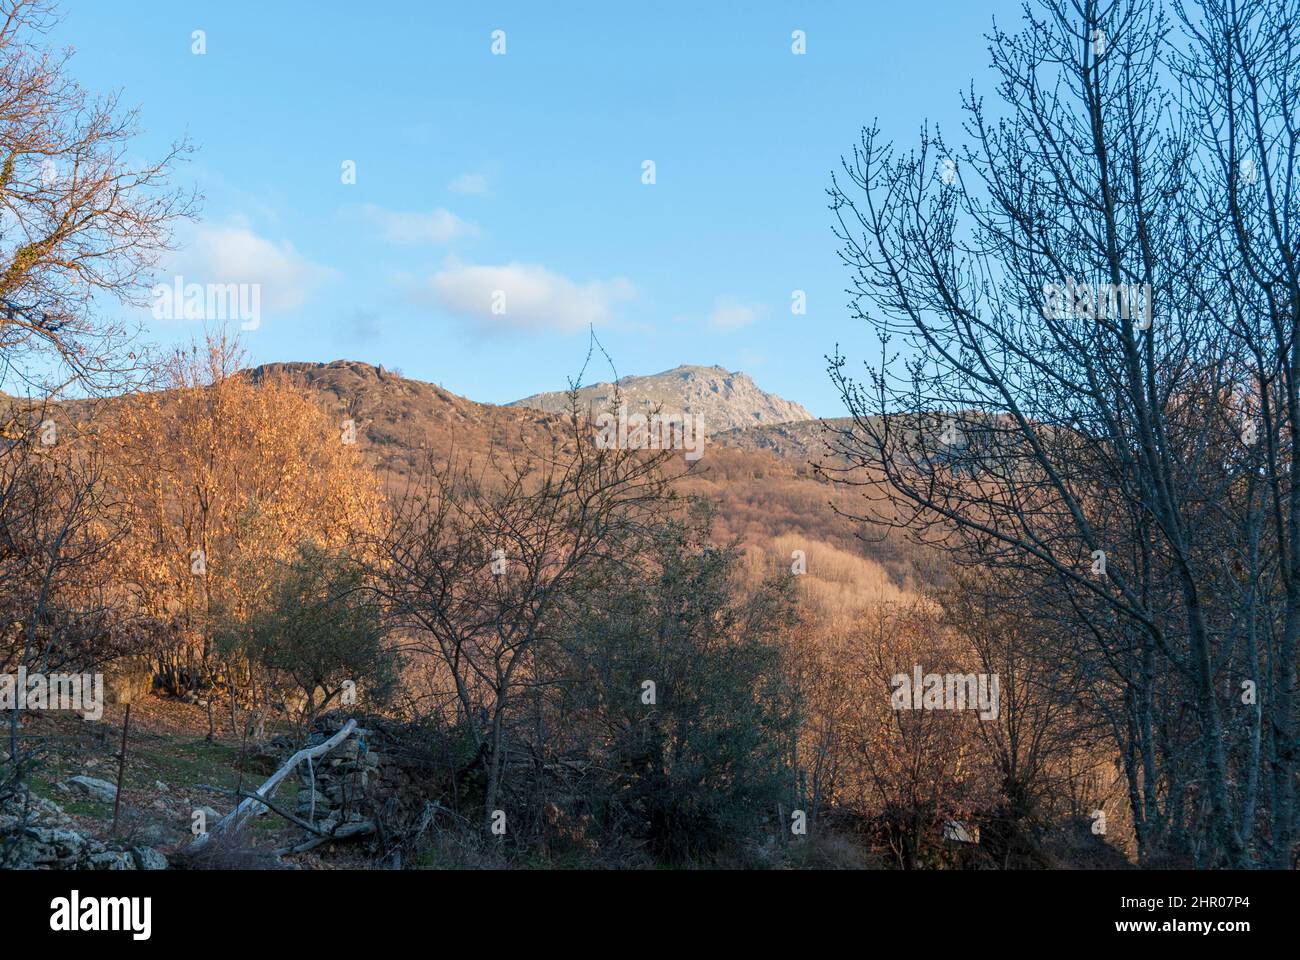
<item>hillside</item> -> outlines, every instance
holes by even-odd
[[[456,453],[463,457],[481,457],[494,447],[511,452],[551,442],[556,417],[535,411],[478,403],[426,382],[403,377],[380,366],[347,360],[326,363],[271,363],[249,370],[254,381],[273,376],[283,377],[321,394],[322,401],[340,422],[355,419],[361,451],[380,469],[395,475],[407,475],[423,460],[425,450]]]
[[[856,498],[817,479],[810,465],[824,457],[821,422],[808,418],[798,422],[733,429],[711,437],[704,456],[691,465],[679,488],[683,494],[702,496],[716,508],[716,535],[723,540],[737,539],[756,559],[764,553],[772,564],[788,566],[790,549],[835,551],[858,564],[856,590],[872,594],[915,585],[917,553],[914,547],[893,537],[876,543],[862,540],[856,525],[835,511],[852,512]],[[440,457],[454,451],[457,456],[481,458],[494,448],[507,453],[546,449],[556,437],[559,415],[516,404],[501,406],[475,402],[428,383],[407,378],[370,364],[344,360],[324,364],[279,362],[251,369],[251,377],[284,376],[319,394],[340,421],[355,418],[360,451],[379,469],[395,479],[411,474],[429,449]],[[744,397],[757,390],[745,374],[726,374]],[[677,370],[717,369],[681,367]]]
[[[826,429],[844,429],[852,423],[851,417],[828,419],[804,419],[790,422],[733,429],[716,434],[710,438],[717,445],[752,451],[766,451],[783,460],[807,464],[823,462],[831,455],[826,442]]]
[[[709,500],[715,507],[715,534],[721,541],[738,540],[755,562],[788,567],[792,549],[833,552],[856,571],[841,591],[843,603],[852,595],[874,595],[915,588],[921,559],[917,548],[897,537],[863,540],[861,528],[848,518],[858,505],[855,492],[836,489],[817,477],[811,464],[829,461],[822,426],[845,426],[844,420],[803,420],[737,428],[710,434],[703,458],[683,465],[689,470],[679,485],[680,492]],[[271,377],[284,378],[316,395],[340,428],[345,420],[355,420],[359,452],[395,490],[414,474],[428,455],[481,461],[493,451],[515,456],[549,449],[559,436],[560,415],[517,404],[503,406],[476,402],[426,382],[410,379],[376,365],[346,359],[324,363],[268,363],[247,371],[254,382]],[[78,401],[61,405],[69,429],[84,429],[91,417],[110,423],[115,400],[94,404]],[[734,386],[730,397],[762,394],[744,374],[726,374]],[[720,410],[729,400],[722,394],[717,401],[695,407]],[[816,565],[803,580],[811,588],[817,577]],[[680,371],[717,368],[676,368]]]

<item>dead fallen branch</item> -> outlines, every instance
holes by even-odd
[[[190,851],[202,847],[212,834],[238,827],[258,806],[273,809],[266,801],[276,786],[303,761],[323,756],[353,733],[356,728],[356,720],[349,720],[336,734],[318,745],[298,751],[251,795],[247,795],[230,814],[218,821],[209,832],[198,836],[189,846]]]

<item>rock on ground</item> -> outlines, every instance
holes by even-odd
[[[115,785],[100,779],[83,775],[71,777],[67,782],[69,786],[97,800],[112,802],[116,799],[117,789]]]

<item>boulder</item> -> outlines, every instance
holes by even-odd
[[[107,781],[84,775],[79,775],[71,778],[66,782],[68,786],[94,799],[112,803],[117,797],[117,789],[115,785]]]
[[[92,854],[89,858],[89,865],[91,869],[116,871],[136,869],[136,864],[129,852],[118,850],[107,850],[100,853]]]
[[[164,870],[168,868],[168,861],[162,853],[152,847],[145,846],[132,848],[130,852],[139,870]]]

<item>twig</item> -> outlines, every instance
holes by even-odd
[[[306,852],[328,841],[348,839],[357,836],[369,835],[375,831],[375,823],[368,821],[354,823],[343,824],[333,833],[321,835],[294,846],[274,850],[274,855],[278,857],[290,854]]]
[[[265,797],[243,790],[230,791],[243,798],[253,799],[273,812],[290,821],[319,836],[326,837],[330,835],[318,828],[312,823],[286,811]]]

